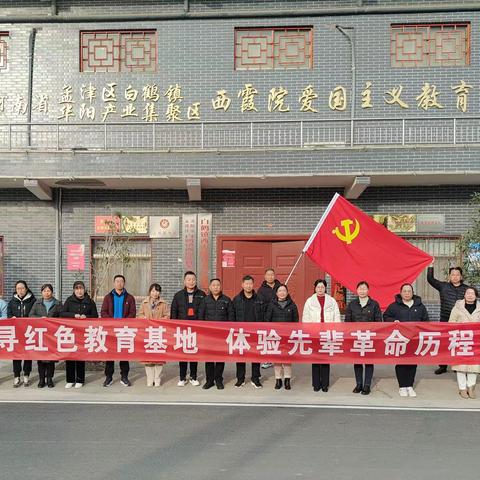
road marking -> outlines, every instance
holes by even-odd
[[[99,405],[116,405],[139,406],[176,406],[219,407],[233,407],[281,408],[304,409],[321,409],[344,410],[370,410],[393,411],[450,412],[480,412],[480,408],[429,407],[416,407],[359,405],[308,404],[289,404],[265,403],[261,404],[255,403],[215,402],[199,402],[157,401],[104,401],[82,400],[0,400],[0,404],[15,404],[19,403],[30,404],[50,404]]]

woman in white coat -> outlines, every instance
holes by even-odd
[[[480,322],[480,303],[477,290],[473,287],[468,287],[465,292],[463,300],[457,301],[452,310],[450,315],[449,322],[453,323],[462,322]],[[459,394],[463,399],[476,398],[475,389],[477,374],[480,373],[480,365],[452,365],[452,370],[456,371]]]
[[[322,323],[341,322],[339,307],[335,299],[326,293],[327,282],[323,279],[319,279],[314,282],[314,294],[306,300],[303,311],[302,322],[307,323]],[[328,393],[330,372],[330,364],[312,364],[312,385],[315,393],[321,390]]]

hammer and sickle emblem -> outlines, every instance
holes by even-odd
[[[351,219],[343,219],[340,223],[343,228],[343,234],[338,226],[331,232],[336,235],[338,239],[346,243],[347,245],[352,243],[352,242],[358,235],[360,231],[360,225],[356,218],[353,222]],[[355,227],[352,232],[351,227],[355,222]]]

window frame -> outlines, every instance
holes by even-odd
[[[390,68],[439,68],[458,67],[467,67],[471,65],[471,21],[466,21],[464,22],[450,22],[412,23],[394,23],[390,24]],[[428,28],[428,38],[423,39],[424,44],[431,41],[430,30],[433,27],[455,27],[465,27],[465,65],[458,65],[436,64],[432,65],[430,62],[430,58],[432,58],[432,52],[424,53],[429,60],[426,65],[406,64],[399,60],[396,60],[397,64],[393,64],[393,60],[397,55],[398,41],[397,43],[396,33],[407,27],[408,28]]]
[[[88,30],[79,30],[79,73],[115,73],[119,74],[124,73],[148,73],[150,74],[158,72],[158,38],[157,29],[153,28],[148,28],[144,29],[110,29]],[[119,61],[119,67],[118,71],[108,70],[85,70],[84,67],[83,52],[85,49],[88,53],[88,47],[83,44],[83,36],[86,34],[111,34],[109,33],[119,34],[119,44],[117,46],[119,50],[119,58],[113,58]],[[138,69],[126,68],[124,64],[124,59],[122,60],[121,52],[122,46],[122,34],[131,34],[133,33],[153,34],[155,41],[154,45],[155,49],[154,58],[154,67],[153,71],[146,71],[145,68],[140,70]]]
[[[142,241],[148,243],[150,256],[150,274],[149,285],[146,286],[146,290],[150,284],[153,283],[153,250],[152,239],[148,236],[136,236],[122,235],[120,234],[119,236],[124,238],[131,242],[137,242]],[[94,251],[94,246],[96,241],[101,241],[105,239],[105,235],[94,235],[90,237],[90,262],[89,264],[90,288],[89,292],[93,292],[93,273]],[[146,297],[147,291],[145,294],[137,295],[132,294],[137,302],[142,300]],[[91,298],[96,302],[100,302],[104,297],[98,294],[96,299]],[[126,277],[127,285],[128,288],[128,277]],[[113,284],[113,277],[111,281]]]
[[[282,26],[266,27],[262,26],[256,27],[252,26],[244,27],[234,27],[233,65],[233,70],[241,72],[244,71],[272,71],[309,70],[313,70],[314,68],[313,48],[314,38],[314,25],[303,25],[301,26]],[[305,68],[275,68],[275,56],[272,51],[272,68],[237,68],[237,59],[240,58],[237,54],[237,32],[244,32],[247,31],[271,31],[271,42],[272,48],[275,44],[274,37],[276,31],[308,31],[310,44],[308,50],[309,60],[309,66]]]
[[[9,69],[9,63],[10,65],[9,58],[9,53],[10,47],[9,42],[10,36],[10,32],[6,31],[0,31],[0,41],[4,42],[6,46],[4,56],[5,54],[5,65],[4,67],[0,67],[0,73],[3,72],[7,72]]]

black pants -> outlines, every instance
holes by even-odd
[[[119,364],[120,365],[121,377],[128,377],[130,367],[129,366],[129,362],[127,361],[120,361]],[[114,372],[114,361],[107,361],[105,367],[105,376],[108,377],[112,377]]]
[[[25,376],[29,376],[32,370],[32,361],[30,360],[24,360],[23,363],[23,368],[22,367],[22,360],[13,360],[13,367],[14,377],[20,377],[22,370],[23,369],[24,377]]]
[[[186,378],[188,366],[190,366],[190,378],[194,380],[198,379],[197,378],[198,362],[179,362],[179,367],[180,373],[179,371],[180,380],[186,381]]]
[[[85,361],[66,361],[66,383],[80,383],[85,384]]]
[[[362,364],[354,364],[354,369],[356,381],[356,384],[360,386],[366,386],[370,387],[372,381],[374,369],[374,364],[368,364],[364,365]],[[363,379],[363,372],[364,368],[365,366],[365,376]]]
[[[206,382],[208,383],[219,382],[223,382],[223,375],[225,363],[221,362],[208,362],[205,364]]]
[[[236,377],[238,381],[242,381],[243,382],[245,381],[246,369],[246,363],[236,363]],[[254,380],[259,380],[261,376],[260,371],[260,363],[252,363],[251,366],[251,379]]]
[[[330,365],[328,364],[312,364],[312,386],[316,389],[329,387]]]
[[[417,368],[417,365],[396,365],[395,370],[398,382],[400,388],[413,387]]]
[[[49,378],[49,379],[53,378],[55,370],[55,363],[51,362],[37,361],[39,378],[41,380],[45,380],[45,378]]]

